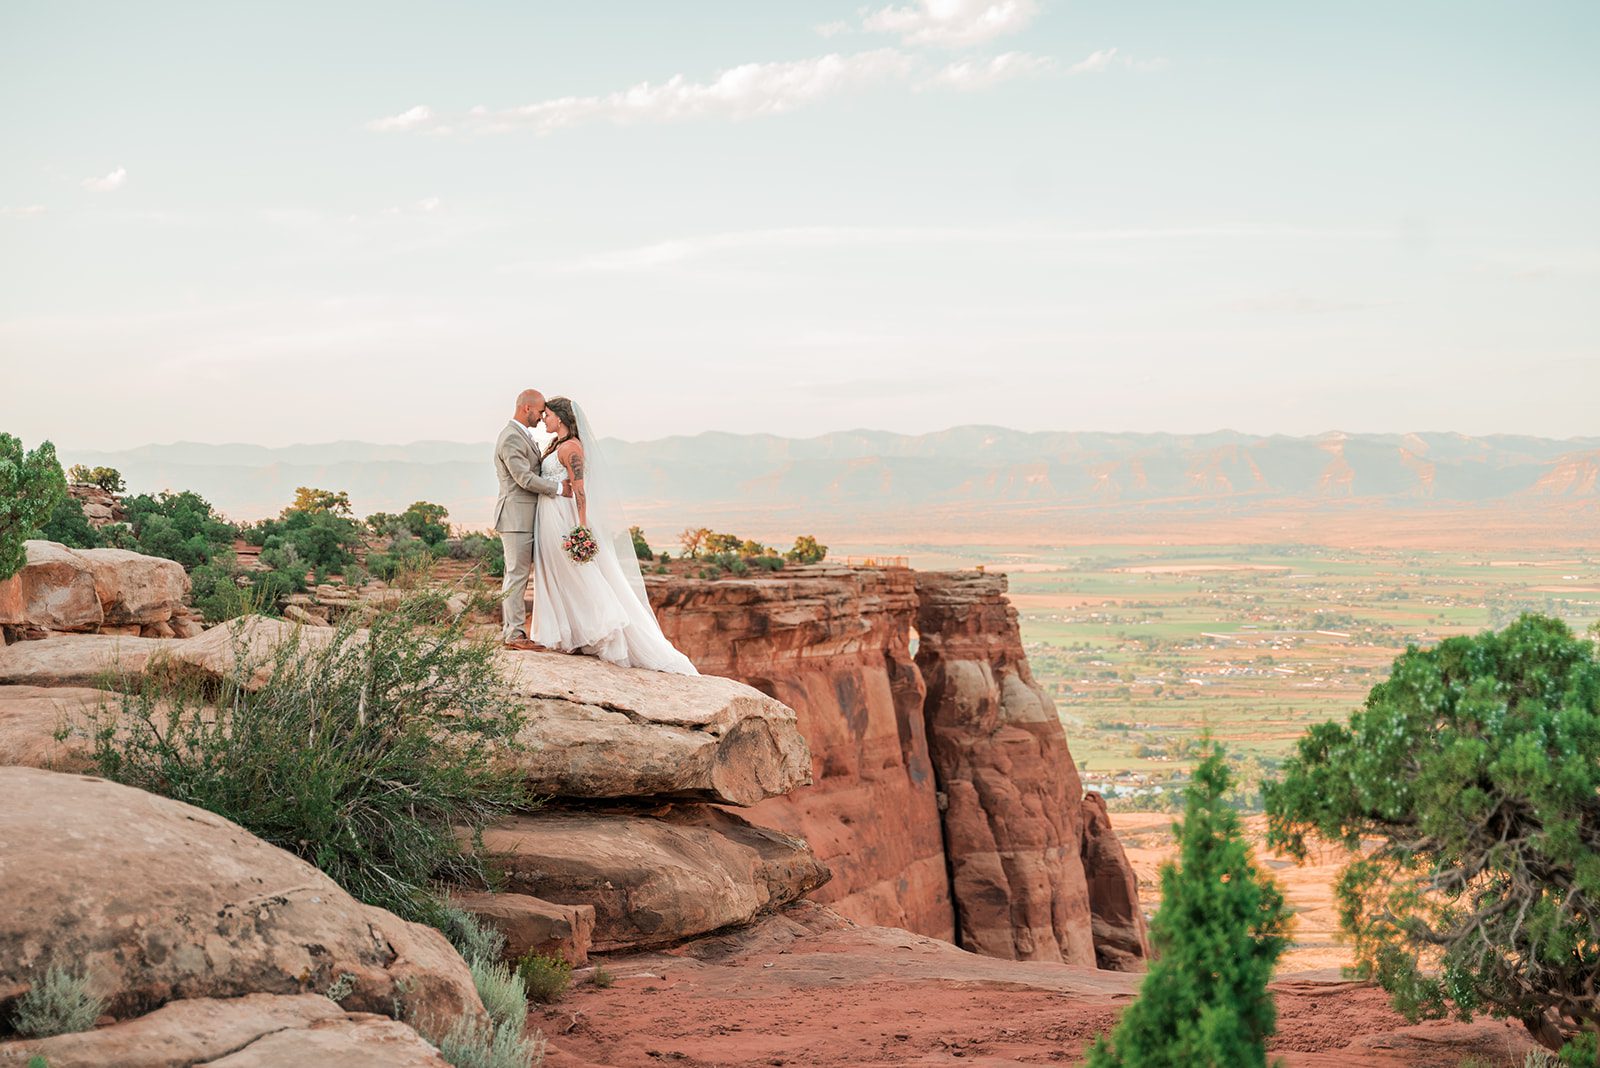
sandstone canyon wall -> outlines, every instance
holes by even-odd
[[[754,806],[752,818],[804,838],[834,873],[833,881],[810,896],[860,923],[899,927],[948,940],[985,955],[1127,969],[1140,967],[1149,950],[1131,870],[1113,835],[1099,833],[1103,810],[1085,806],[1079,779],[1053,705],[1032,680],[1003,576],[821,566],[747,578],[711,580],[650,576],[651,599],[667,635],[704,671],[745,681],[793,708],[812,753],[813,784]]]
[[[793,708],[811,750],[813,786],[762,802],[748,811],[753,821],[804,837],[835,877],[811,897],[860,923],[898,927],[954,941],[955,930],[934,780],[923,725],[924,688],[908,642],[918,600],[911,571],[816,567],[748,580],[650,579],[651,597],[666,633],[704,672],[740,679]]]

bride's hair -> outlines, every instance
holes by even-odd
[[[570,439],[581,441],[577,417],[572,401],[565,397],[553,397],[546,400],[546,408],[555,414],[564,426]],[[551,441],[544,451],[546,457],[553,452],[563,439]]]

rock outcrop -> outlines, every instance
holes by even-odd
[[[910,571],[808,566],[758,578],[714,581],[648,578],[651,599],[667,636],[705,672],[740,679],[793,708],[811,751],[812,785],[755,806],[750,818],[804,838],[834,873],[833,880],[811,896],[859,922],[895,926],[950,939],[955,934],[934,780],[923,727],[923,686],[908,646],[917,598]]]
[[[648,814],[629,809],[545,811],[515,816],[485,830],[482,841],[508,890],[552,901],[593,905],[594,912],[593,948],[598,951],[665,945],[733,924],[742,924],[792,901],[824,884],[829,873],[801,840],[757,826],[719,808],[695,804],[670,804]]]
[[[1139,902],[1136,873],[1120,841],[1114,832],[1104,799],[1099,793],[1091,791],[1086,794],[1081,805],[1081,859],[1088,882],[1088,892],[1095,952],[1099,967],[1114,970],[1142,970],[1151,955],[1147,926]]]
[[[9,1018],[11,1004],[56,961],[87,973],[91,991],[106,998],[108,1012],[118,1017],[136,1016],[175,1000],[322,991],[349,974],[346,1009],[390,1014],[398,1003],[417,1019],[447,1021],[483,1012],[467,967],[440,933],[356,901],[322,872],[207,811],[100,779],[16,767],[0,767],[0,901],[0,1018]]]
[[[965,573],[918,573],[918,662],[928,686],[926,708],[931,754],[947,799],[943,827],[963,945],[989,956],[1093,965],[1095,960],[1087,886],[1080,850],[1082,788],[1054,705],[1034,682],[1022,648],[1015,610],[1006,598],[1005,576]]]
[[[185,603],[191,586],[183,566],[173,561],[118,549],[73,549],[48,541],[27,541],[25,566],[15,575],[0,582],[0,625],[10,637],[35,638],[54,632],[97,632],[149,637],[191,637],[201,630]]]
[[[823,566],[787,569],[777,574],[711,581],[652,577],[646,581],[664,630],[703,670],[740,679],[793,706],[812,751],[814,784],[753,808],[751,817],[803,837],[836,874],[834,880],[811,897],[858,922],[899,927],[953,941],[984,955],[1093,965],[1097,958],[1083,846],[1081,787],[1055,707],[1032,680],[1002,575]],[[1106,900],[1107,961],[1118,967],[1136,967],[1139,914],[1136,895],[1122,919],[1111,886],[1128,870],[1125,861],[1097,882]],[[1115,863],[1116,842],[1099,840],[1089,857],[1096,863]]]

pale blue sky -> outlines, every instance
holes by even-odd
[[[1032,429],[1314,432],[1330,429],[1595,434],[1600,378],[1600,74],[1600,6],[1590,2],[1176,3],[957,0],[785,3],[10,3],[0,10],[0,360],[0,428],[71,449],[170,441],[487,440],[524,384],[579,397],[605,433],[636,439],[707,429],[803,435],[860,426],[914,432],[979,421]]]

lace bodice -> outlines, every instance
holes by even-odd
[[[565,481],[567,477],[567,471],[564,464],[553,450],[542,462],[540,474],[544,477],[559,482]]]

